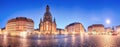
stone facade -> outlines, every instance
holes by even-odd
[[[42,34],[54,34],[56,31],[56,23],[55,18],[52,22],[52,16],[49,10],[50,9],[48,5],[46,7],[46,11],[43,18],[45,19],[41,20],[43,19],[40,19],[39,30]]]
[[[57,33],[55,34],[64,34],[65,32],[65,30],[63,29],[57,28]]]
[[[2,34],[2,29],[0,27],[0,34]]]
[[[6,31],[11,34],[13,35],[18,33],[19,35],[19,32],[29,32],[34,31],[34,24],[33,20],[30,19],[25,17],[15,17],[17,18],[12,18],[14,19],[9,20],[6,26]]]
[[[105,32],[112,32],[113,31],[111,27],[107,27],[106,29],[105,27]]]
[[[68,25],[65,27],[67,32],[70,34],[78,34],[76,33],[80,34],[80,32],[85,32],[85,30],[82,24],[78,22],[74,22],[76,23],[72,23]]]
[[[116,31],[120,33],[120,25],[119,25],[117,26],[116,27]]]
[[[88,32],[104,32],[105,31],[104,26],[105,25],[99,24],[94,24],[88,27]]]

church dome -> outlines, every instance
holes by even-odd
[[[48,5],[46,7],[46,11],[44,15],[44,21],[48,21],[52,22],[52,16],[49,10],[50,9]]]

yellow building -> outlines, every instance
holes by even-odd
[[[69,33],[67,34],[80,34],[80,32],[85,32],[84,26],[80,23],[78,22],[74,22],[76,23],[72,23],[68,25],[65,27],[67,32]]]
[[[44,20],[40,19],[39,29],[42,34],[54,34],[56,31],[56,23],[55,18],[52,22],[52,15],[51,15],[49,6],[47,4],[46,9],[46,11],[44,15],[43,19]]]
[[[6,27],[6,31],[11,35],[19,35],[20,32],[30,32],[34,31],[34,24],[33,20],[25,17],[15,17],[17,18],[10,19],[7,24]]]

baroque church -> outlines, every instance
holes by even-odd
[[[52,20],[52,16],[50,12],[50,8],[47,4],[46,8],[46,12],[44,14],[43,20],[42,18],[40,19],[39,30],[42,34],[54,34],[56,31],[56,22],[54,17],[54,20]]]

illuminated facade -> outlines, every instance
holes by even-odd
[[[76,33],[74,34],[78,33],[79,34],[81,32],[85,32],[85,30],[82,24],[78,22],[74,22],[76,23],[72,23],[68,25],[65,27],[67,32],[70,34],[73,34]]]
[[[57,34],[64,34],[65,32],[65,30],[63,29],[57,28]]]
[[[116,31],[120,33],[120,25],[118,26],[116,26]]]
[[[8,33],[5,28],[5,27],[1,29],[1,34],[7,35]]]
[[[88,32],[92,32],[92,26],[89,26],[88,28]]]
[[[6,31],[11,34],[17,34],[18,33],[19,35],[19,32],[24,32],[22,31],[29,32],[34,31],[34,24],[33,20],[29,19],[30,18],[21,17],[18,17],[14,18],[8,21],[8,22],[6,26]]]
[[[107,27],[106,29],[105,27],[105,32],[112,32],[113,31],[111,27]]]
[[[44,19],[42,19],[44,20],[40,19],[39,30],[42,34],[54,34],[56,31],[56,23],[55,18],[53,22],[52,20],[52,16],[49,10],[50,9],[48,5],[46,7],[46,11],[44,15]]]
[[[2,29],[0,27],[0,34],[2,34]]]
[[[105,31],[104,26],[105,25],[99,24],[94,24],[88,27],[88,32],[104,32]]]

